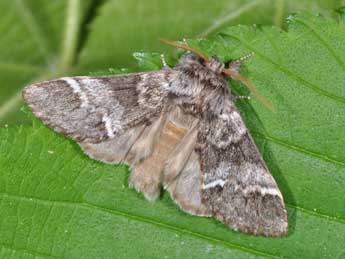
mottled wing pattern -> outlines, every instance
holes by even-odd
[[[201,190],[202,202],[211,212],[216,218],[228,225],[232,228],[240,231],[259,235],[274,236],[281,236],[287,232],[287,214],[282,196],[275,181],[269,172],[248,131],[239,113],[230,101],[224,112],[215,116],[211,116],[201,121],[198,136],[198,150],[201,172],[201,177],[202,185]]]
[[[47,125],[79,142],[97,143],[107,139],[111,139],[123,133],[127,130],[154,118],[158,116],[166,104],[165,98],[167,93],[163,89],[162,84],[168,84],[174,77],[176,72],[172,70],[162,70],[145,73],[101,77],[68,77],[39,83],[28,86],[23,92],[23,96],[26,102],[30,107],[35,115],[39,118]]]

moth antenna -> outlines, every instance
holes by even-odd
[[[240,75],[240,74],[232,70],[228,69],[223,69],[223,73],[229,76],[234,79],[239,81],[245,85],[267,108],[274,112],[276,112],[276,110],[274,106],[264,97],[260,94],[258,90],[255,88],[253,84],[248,81],[250,80],[248,80]]]
[[[249,53],[243,56],[238,59],[231,62],[228,67],[229,69],[234,71],[239,72],[240,68],[240,64],[244,61],[251,57],[255,55],[255,52],[250,52],[252,53]]]
[[[237,60],[234,62],[242,62],[255,55],[255,52],[251,52],[241,57]]]
[[[159,40],[164,43],[175,47],[184,49],[188,50],[202,58],[206,63],[211,63],[211,60],[203,53],[199,50],[191,47],[189,46],[185,43],[181,43],[173,41],[168,40],[163,38],[160,38]]]

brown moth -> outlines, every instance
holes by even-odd
[[[129,184],[149,200],[157,200],[162,184],[169,193],[178,206],[185,212],[200,216],[213,216],[235,230],[257,235],[278,236],[286,234],[288,229],[287,214],[281,192],[267,168],[234,103],[234,97],[228,87],[227,79],[231,78],[246,83],[263,102],[270,104],[257,93],[250,83],[239,75],[239,65],[246,57],[232,62],[227,70],[216,57],[209,58],[198,50],[194,49],[183,43],[164,42],[189,51],[181,57],[178,65],[173,68],[167,67],[163,58],[164,69],[156,71],[121,75],[98,77],[81,76],[77,77],[66,77],[30,85],[24,89],[23,96],[33,113],[47,125],[57,131],[77,141],[83,151],[92,158],[107,163],[115,164],[124,163],[130,165],[131,169]]]

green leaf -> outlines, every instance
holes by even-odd
[[[302,0],[287,1],[283,0],[218,0],[216,5],[207,0],[171,0],[165,1],[155,0],[139,1],[117,0],[61,0],[57,1],[37,0],[1,0],[0,7],[4,14],[0,16],[0,45],[1,49],[0,58],[0,125],[11,123],[22,122],[26,118],[18,111],[22,104],[21,99],[21,91],[24,86],[30,83],[61,76],[78,74],[87,75],[93,72],[111,68],[132,67],[135,63],[131,53],[141,51],[154,52],[171,49],[158,42],[158,37],[167,37],[173,39],[179,39],[183,37],[205,37],[230,24],[272,24],[281,25],[286,15],[297,10],[304,9],[316,11],[327,15],[331,14],[330,10],[340,7],[343,0],[320,0],[316,1]]]
[[[289,234],[282,238],[257,237],[235,232],[213,219],[190,216],[180,211],[166,193],[158,201],[151,203],[127,187],[128,167],[107,165],[90,159],[81,152],[77,144],[55,133],[33,117],[33,126],[0,128],[0,257],[79,258],[239,258],[344,258],[345,228],[345,134],[344,130],[345,102],[344,89],[345,73],[345,23],[301,12],[289,17],[288,33],[275,27],[255,26],[239,26],[227,28],[219,35],[207,41],[191,40],[189,44],[199,47],[207,53],[216,54],[224,60],[235,58],[252,51],[257,55],[244,63],[242,71],[277,108],[277,113],[272,113],[254,98],[249,101],[238,101],[241,112],[283,194],[287,206],[289,219]],[[139,56],[142,66],[147,69],[156,67],[157,55],[144,54]],[[239,94],[248,93],[241,84],[232,81],[232,89]]]

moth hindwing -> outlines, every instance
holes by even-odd
[[[34,114],[50,127],[77,141],[84,152],[92,158],[111,164],[124,163],[131,166],[129,185],[142,193],[148,200],[154,200],[159,196],[161,184],[166,188],[179,207],[190,214],[202,216],[212,216],[236,230],[257,235],[280,236],[286,233],[288,228],[287,215],[283,199],[275,181],[269,172],[248,131],[233,101],[234,97],[229,90],[226,74],[233,73],[235,79],[239,68],[238,63],[227,69],[216,58],[208,59],[188,52],[180,58],[179,65],[173,68],[166,67],[159,71],[102,77],[67,77],[38,83],[26,87],[23,92],[24,99]]]

